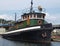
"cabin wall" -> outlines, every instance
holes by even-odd
[[[22,23],[18,23],[16,24],[16,28],[23,28],[29,26],[40,25],[44,23],[43,22],[43,19],[42,21],[41,19],[42,23],[40,24],[39,24],[38,20],[39,22],[39,19],[30,19],[30,24],[28,26],[27,21],[28,20],[23,21]]]
[[[24,20],[23,25],[22,27],[26,27],[27,26],[27,22],[25,21]]]
[[[38,24],[37,20],[32,19],[31,21],[30,19],[30,26],[37,25]]]
[[[30,19],[30,24],[28,25],[26,20],[25,22],[24,20],[23,25],[23,27],[26,27],[27,25],[29,26],[39,25],[38,21],[41,19]],[[43,25],[43,20],[41,20],[42,22]]]

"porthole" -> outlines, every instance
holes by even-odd
[[[38,20],[38,24],[41,25],[42,23],[42,21],[40,20]]]

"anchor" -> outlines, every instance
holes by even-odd
[[[42,34],[42,37],[45,38],[47,36],[46,32]]]

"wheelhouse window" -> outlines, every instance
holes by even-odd
[[[24,15],[23,18],[24,20]]]
[[[36,16],[37,15],[34,15],[34,19]]]
[[[28,17],[26,16],[22,16],[23,19],[26,19]]]
[[[28,16],[29,18],[29,15]]]
[[[37,15],[37,18],[41,18],[41,15]]]
[[[32,15],[30,15],[30,18],[32,18]]]
[[[28,17],[24,16],[26,20],[26,18]]]

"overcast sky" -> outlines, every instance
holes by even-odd
[[[21,11],[22,10],[26,8],[29,8],[30,6],[30,1],[32,0],[0,0],[0,18],[3,18],[9,20],[14,20],[14,13],[16,12],[18,16],[16,17],[18,18],[22,18],[20,17]],[[55,24],[60,24],[60,0],[33,0],[33,4],[34,2],[33,7],[38,7],[40,5],[44,8],[46,9],[46,15],[47,13],[46,18],[47,21],[52,23]]]

